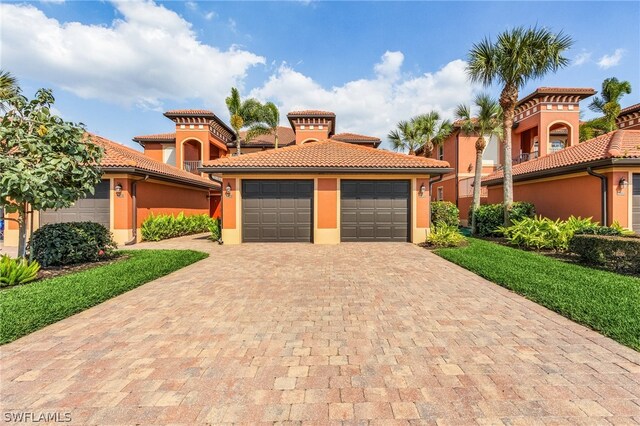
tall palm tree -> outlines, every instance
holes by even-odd
[[[540,78],[550,72],[555,72],[559,69],[568,65],[570,61],[562,55],[573,43],[572,38],[562,32],[554,33],[545,28],[532,27],[532,28],[517,27],[499,34],[495,42],[487,38],[473,45],[468,55],[467,72],[472,82],[481,83],[486,87],[491,86],[495,81],[503,85],[499,101],[503,110],[504,180],[504,194],[505,226],[510,223],[509,217],[513,202],[512,149],[512,129],[519,92],[530,80]]]
[[[246,137],[248,141],[260,135],[270,134],[274,136],[274,145],[275,149],[278,149],[278,130],[280,119],[280,114],[276,105],[272,102],[268,102],[260,107],[258,122],[251,126]]]
[[[0,111],[6,111],[8,107],[8,101],[16,97],[20,92],[17,80],[10,72],[0,69]]]
[[[425,139],[423,147],[425,157],[430,157],[432,154],[435,147],[440,146],[451,133],[453,128],[451,122],[448,120],[442,120],[436,111],[431,112],[418,116],[418,126]]]
[[[440,120],[440,115],[436,112],[431,112],[416,116],[407,121],[405,120],[398,122],[397,129],[391,131],[387,136],[395,150],[408,150],[409,155],[415,155],[417,148],[424,147],[426,157],[430,157],[435,146],[441,144],[451,132],[452,128],[451,123],[447,120]]]
[[[250,127],[259,122],[260,113],[262,106],[258,100],[252,98],[242,101],[238,89],[234,87],[232,87],[230,96],[225,99],[230,115],[230,123],[236,137],[237,145],[237,155],[241,155],[241,149],[240,130],[245,127]]]
[[[473,235],[477,232],[476,219],[476,209],[480,204],[482,171],[483,161],[483,154],[489,140],[493,137],[501,138],[503,133],[502,122],[502,110],[498,102],[486,94],[480,94],[475,98],[474,103],[477,109],[477,115],[472,117],[471,107],[463,104],[459,105],[456,110],[456,118],[462,121],[461,127],[461,131],[468,135],[474,134],[478,136],[475,143],[476,153],[476,160],[473,193],[472,210],[472,222],[471,226]]]
[[[593,125],[600,125],[603,132],[609,132],[616,129],[616,120],[621,110],[620,99],[626,94],[631,94],[631,84],[627,81],[619,81],[615,76],[604,80],[602,84],[601,97],[594,97],[589,107],[592,111],[600,113],[603,115],[602,119]]]

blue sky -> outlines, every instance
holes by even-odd
[[[539,86],[600,87],[602,79],[613,76],[630,81],[635,91],[623,99],[623,106],[640,101],[640,2],[306,2],[97,2],[51,1],[2,3],[0,59],[3,68],[17,75],[27,95],[42,86],[55,89],[57,111],[67,120],[84,122],[91,131],[130,145],[133,135],[171,131],[172,123],[161,115],[163,110],[186,107],[209,108],[226,120],[224,98],[233,84],[241,88],[242,94],[278,103],[283,117],[292,109],[314,108],[331,110],[337,113],[338,131],[350,131],[384,137],[398,120],[434,109],[450,119],[454,107],[461,102],[468,103],[480,89],[468,83],[464,71],[466,53],[473,43],[516,25],[539,25],[571,35],[576,43],[567,54],[573,65],[541,80],[531,82],[521,92],[522,96]],[[489,91],[496,95],[500,88],[494,87]]]

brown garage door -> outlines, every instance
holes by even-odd
[[[55,210],[46,210],[40,212],[40,225],[55,223],[83,221],[88,221],[100,223],[109,229],[110,225],[110,217],[109,180],[104,180],[95,187],[95,192],[93,195],[89,194],[86,198],[76,201],[72,207]]]
[[[410,185],[408,181],[344,180],[341,180],[341,241],[401,241],[405,242],[409,240],[409,199]]]
[[[640,174],[632,174],[633,178],[632,209],[632,221],[633,231],[640,235]]]
[[[243,180],[242,189],[242,222],[243,242],[312,242],[313,193],[313,181],[309,180]]]

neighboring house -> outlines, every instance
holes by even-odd
[[[104,148],[104,155],[100,165],[104,173],[102,181],[96,186],[94,194],[77,201],[73,206],[53,211],[34,212],[34,229],[49,223],[77,221],[90,221],[100,223],[111,230],[117,244],[136,243],[141,237],[139,230],[142,223],[149,214],[204,214],[219,215],[219,203],[214,203],[215,198],[220,199],[220,183],[175,167],[149,157],[140,152],[92,134],[93,141]],[[18,239],[17,223],[13,221],[6,221],[7,227],[3,241],[6,246],[16,246]]]
[[[540,87],[519,101],[516,108],[515,122],[512,131],[512,160],[514,164],[522,163],[560,151],[579,143],[580,101],[589,97],[596,93],[592,88],[564,88]],[[451,173],[444,175],[442,179],[433,183],[432,199],[451,201],[459,207],[462,225],[468,225],[468,211],[472,201],[474,180],[476,134],[466,135],[460,128],[462,122],[454,122],[454,130],[441,146],[435,149],[432,158],[445,160],[450,163],[453,169]],[[496,138],[492,138],[488,143],[484,153],[482,175],[487,176],[501,169],[504,162],[502,143]],[[486,188],[482,188],[481,203],[489,202]],[[415,155],[422,155],[422,150],[418,150]]]
[[[514,201],[528,201],[534,203],[538,213],[546,217],[565,219],[571,215],[588,217],[607,225],[616,221],[622,226],[640,233],[640,130],[617,130],[568,148],[513,166],[514,194]],[[482,185],[488,187],[487,203],[502,203],[503,171],[498,171],[484,178]]]
[[[276,150],[271,150],[204,162],[201,171],[223,177],[222,216],[222,238],[227,245],[248,242],[312,242],[318,244],[331,244],[356,241],[400,241],[423,242],[429,229],[430,191],[429,179],[451,171],[448,162],[375,149],[370,146],[339,141],[329,137],[329,132],[322,123],[324,135],[317,131],[317,122],[312,129],[297,127],[312,125],[295,122],[297,135],[308,129],[301,142]]]
[[[630,106],[621,110],[616,120],[616,124],[619,129],[632,130],[640,130],[640,103]]]

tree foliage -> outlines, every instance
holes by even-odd
[[[230,96],[225,99],[226,104],[230,115],[230,123],[235,133],[237,144],[237,155],[241,155],[241,146],[240,133],[241,129],[248,127],[249,128],[260,123],[260,119],[263,107],[259,101],[253,98],[242,100],[237,88],[232,87]]]
[[[412,156],[418,148],[424,147],[424,156],[430,157],[435,147],[442,144],[452,131],[452,123],[448,120],[442,120],[437,112],[433,111],[428,113],[419,115],[407,120],[400,121],[395,129],[388,134],[388,138],[391,142],[395,150],[407,150]]]

